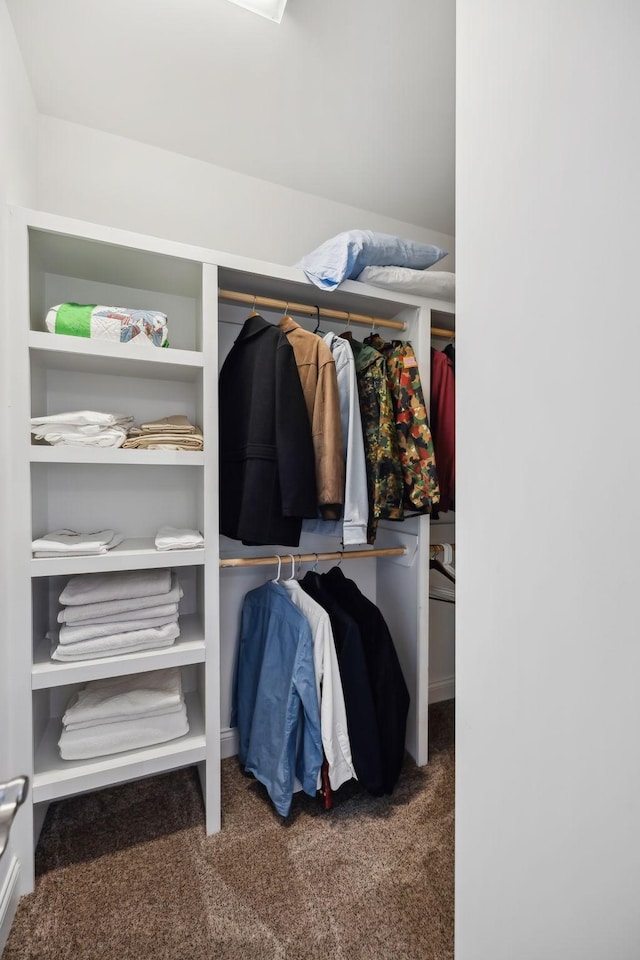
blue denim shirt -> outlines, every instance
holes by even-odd
[[[278,813],[286,817],[290,809],[296,774],[306,793],[315,796],[318,775],[322,762],[322,746],[319,711],[314,669],[312,633],[306,617],[292,602],[283,586],[270,581],[246,595],[243,606],[237,668],[234,712],[239,732],[239,757],[246,770],[264,784]]]

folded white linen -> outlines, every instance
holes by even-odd
[[[110,529],[89,533],[82,533],[68,529],[61,529],[45,535],[32,541],[32,550],[56,550],[60,552],[73,551],[78,549],[89,550],[98,549],[109,544],[115,535],[115,531]]]
[[[64,723],[64,729],[68,731],[84,729],[88,729],[98,726],[102,726],[108,723],[120,723],[125,722],[119,717],[114,717],[103,720],[94,720]],[[143,714],[128,718],[129,720],[138,719],[144,719],[157,716],[163,716],[172,713],[180,713],[184,707],[184,702],[182,701],[171,708],[167,708],[151,709]]]
[[[52,445],[112,447],[117,448],[122,446],[127,438],[126,430],[117,427],[102,429],[95,433],[88,434],[79,429],[64,426],[39,427],[33,428],[32,432],[38,440],[43,440]]]
[[[178,621],[178,613],[162,617],[151,617],[144,619],[97,624],[62,625],[58,631],[53,630],[47,635],[51,639],[55,639],[62,644],[68,644],[100,637],[107,637],[118,634],[144,630],[151,628],[161,627]]]
[[[118,753],[168,741],[185,735],[190,730],[185,706],[179,712],[138,719],[130,719],[117,723],[107,723],[85,730],[63,731],[58,743],[62,759],[69,760],[87,759]]]
[[[130,621],[138,621],[150,618],[158,619],[163,618],[168,621],[178,614],[179,606],[177,602],[128,611],[108,615],[91,619],[76,620],[72,622],[73,626],[113,625],[120,626],[123,631],[128,630]],[[76,608],[70,608],[74,611],[81,608]]]
[[[114,414],[88,410],[82,410],[55,414],[41,417],[32,417],[30,422],[32,426],[51,424],[63,424],[73,426],[93,426],[98,427],[129,426],[133,421],[133,417],[123,414]]]
[[[103,656],[109,656],[116,653],[121,655],[143,649],[151,649],[157,646],[170,646],[180,634],[180,628],[178,623],[174,621],[163,626],[117,633],[90,639],[76,641],[72,643],[59,643],[51,655],[51,659],[61,661],[91,659]],[[46,638],[55,643],[55,636],[50,632]]]
[[[88,682],[85,687],[74,694],[63,716],[63,723],[84,721],[97,719],[122,718],[145,714],[148,710],[173,707],[183,701],[181,670],[175,666],[167,669],[157,670],[137,674],[104,678]]]
[[[76,662],[107,658],[115,656],[121,657],[126,655],[149,650],[158,650],[173,645],[175,638],[171,637],[166,640],[149,639],[145,641],[130,642],[125,645],[123,636],[121,646],[111,646],[102,648],[97,645],[104,642],[104,638],[98,638],[93,640],[64,645],[60,644],[52,649],[51,659],[57,662]],[[84,645],[84,650],[78,649]],[[132,633],[126,636],[131,637]]]
[[[81,603],[63,608],[58,614],[58,623],[72,623],[106,617],[111,617],[128,612],[133,612],[137,615],[139,611],[178,602],[183,597],[183,591],[178,581],[176,574],[172,573],[170,583],[170,590],[166,593],[123,599]]]
[[[197,530],[182,528],[177,528],[166,525],[159,528],[155,538],[155,546],[158,551],[166,551],[174,549],[187,549],[200,548],[204,546],[204,539],[201,533]]]
[[[124,535],[110,531],[105,531],[112,534],[110,540],[99,544],[86,538],[99,535],[75,534],[76,540],[75,544],[70,540],[66,543],[61,543],[58,548],[56,541],[52,539],[58,534],[49,534],[44,537],[32,542],[32,549],[35,557],[90,556],[103,555],[124,541]],[[65,535],[70,535],[72,531],[64,531]]]
[[[59,600],[61,604],[72,605],[84,605],[105,601],[143,598],[167,594],[171,588],[171,572],[169,568],[132,571],[117,571],[102,573],[76,575],[70,579],[60,595]]]

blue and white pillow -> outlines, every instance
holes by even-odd
[[[424,269],[436,263],[447,255],[447,251],[433,245],[400,238],[396,236],[364,230],[350,230],[342,233],[326,241],[312,252],[304,256],[296,265],[302,268],[309,280],[322,289],[333,290],[345,279],[356,279],[366,266],[397,266]]]

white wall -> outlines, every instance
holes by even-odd
[[[0,0],[0,300],[0,308],[2,315],[2,338],[5,344],[11,335],[12,318],[7,315],[7,225],[6,204],[32,205],[35,200],[36,108],[5,2]],[[11,719],[7,706],[9,674],[6,613],[8,602],[6,594],[6,573],[10,559],[9,555],[10,545],[5,538],[0,538],[0,565],[2,572],[0,579],[0,780],[6,780],[20,772],[20,758],[13,755],[11,748]],[[10,507],[10,492],[6,489],[7,459],[12,453],[5,448],[0,476],[0,521],[3,530],[7,529],[6,512]],[[5,423],[10,412],[10,398],[7,394],[7,351],[0,351],[0,397]],[[9,847],[0,862],[0,912],[3,906],[1,899],[13,854]],[[0,932],[0,952],[8,929],[3,928]],[[31,638],[25,637],[24,642],[29,643]]]
[[[483,0],[458,0],[457,189],[457,356],[459,469],[457,491],[457,721],[456,960],[632,960],[640,955],[640,744],[640,610],[638,602],[640,531],[640,463],[637,442],[640,407],[640,337],[638,280],[640,193],[640,6],[636,0]]]
[[[284,264],[292,264],[324,240],[341,231],[353,228],[373,229],[439,245],[451,253],[442,262],[442,269],[454,270],[453,237],[280,186],[172,152],[43,115],[39,120],[38,177],[38,208],[63,215]],[[252,149],[249,136],[246,149]]]

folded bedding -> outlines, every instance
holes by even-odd
[[[128,430],[134,422],[131,416],[119,414],[110,414],[97,411],[72,411],[43,417],[35,417],[31,419],[31,432],[37,440],[43,440],[52,445],[92,446],[105,447],[121,447],[126,439]]]
[[[63,529],[45,535],[42,537],[32,541],[32,550],[35,557],[84,556],[105,554],[124,540],[124,536],[112,530],[106,530],[86,534],[67,529]]]
[[[451,302],[455,302],[455,274],[451,272],[413,269],[408,267],[388,266],[368,266],[358,275],[357,280],[373,286],[394,290],[426,298],[446,300]]]
[[[183,415],[171,415],[155,421],[145,422],[140,425],[140,430],[144,433],[180,433],[191,434],[196,433],[198,429],[195,425],[191,424],[187,417]]]
[[[199,451],[203,450],[203,436],[199,427],[194,428],[193,433],[164,431],[154,432],[144,431],[140,428],[132,427],[128,432],[127,438],[122,445],[124,449],[169,450],[184,450]]]
[[[98,719],[74,722],[64,722],[64,729],[69,731],[76,730],[87,729],[112,723],[122,723],[124,718],[118,716],[114,716],[102,720]],[[162,716],[173,713],[180,713],[185,705],[181,699],[180,703],[176,703],[174,707],[151,708],[143,713],[130,717],[124,719],[145,719],[157,716]]]
[[[178,549],[187,549],[202,548],[204,545],[204,539],[201,533],[197,530],[186,529],[169,526],[163,526],[158,531],[155,538],[155,546],[158,551],[166,551]]]
[[[86,759],[113,754],[161,743],[184,736],[190,730],[185,705],[178,711],[150,717],[123,720],[117,723],[104,723],[88,729],[63,730],[58,743],[61,757],[66,760],[75,760]]]
[[[68,704],[62,719],[64,724],[92,720],[104,721],[110,718],[122,718],[143,715],[150,709],[174,708],[183,701],[182,675],[178,667],[116,677],[108,677],[88,682],[85,687],[75,693]]]
[[[105,601],[142,599],[160,595],[165,596],[164,603],[171,588],[171,571],[167,569],[146,569],[137,571],[117,571],[102,573],[81,574],[71,577],[59,597],[59,603],[72,606],[94,604]]]
[[[59,623],[76,623],[86,621],[94,621],[127,614],[131,617],[139,615],[141,611],[157,607],[164,607],[170,604],[177,604],[184,594],[175,573],[171,573],[170,582],[170,589],[165,593],[152,594],[121,599],[76,603],[66,607],[59,612],[57,618]],[[97,577],[106,575],[93,574],[81,576]]]
[[[115,655],[120,656],[143,650],[170,646],[180,634],[179,623],[174,621],[163,626],[123,632],[67,643],[57,643],[51,654],[51,659],[58,661],[75,661]],[[46,636],[54,644],[57,639],[57,631],[50,631]]]
[[[123,631],[127,629],[130,622],[140,621],[149,618],[170,620],[177,615],[179,606],[178,601],[149,607],[109,614],[92,618],[73,620],[72,625],[80,627],[98,625],[120,624]],[[74,607],[69,609],[74,613],[82,607]],[[103,606],[102,604],[88,605],[89,606]],[[115,605],[122,601],[113,601]]]
[[[168,330],[168,322],[166,314],[155,310],[143,310],[92,304],[80,304],[69,302],[50,307],[45,320],[47,332],[121,343],[137,347],[157,346],[162,347],[169,347]]]
[[[62,644],[73,644],[78,642],[102,637],[106,638],[116,634],[122,634],[165,626],[171,623],[177,623],[179,614],[175,613],[169,616],[161,617],[154,617],[125,621],[111,621],[99,624],[91,624],[63,625],[57,632],[57,641]]]

